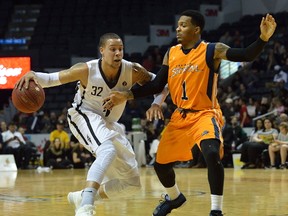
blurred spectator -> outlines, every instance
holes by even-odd
[[[232,97],[232,95],[229,96],[228,94],[228,96],[232,98],[237,95],[236,92],[239,91],[241,83],[242,85],[243,83],[243,81],[239,71],[238,71],[233,75],[232,75],[233,77],[231,82],[232,88],[235,93]]]
[[[222,109],[223,116],[224,116],[227,122],[230,122],[233,115],[234,117],[235,113],[233,105],[233,100],[231,98],[227,98],[225,101],[225,103],[222,107],[221,109]]]
[[[279,124],[282,122],[287,122],[288,124],[288,115],[285,113],[281,113],[279,116],[279,122],[280,120]]]
[[[51,125],[51,131],[49,132],[51,132],[56,129],[56,127],[58,120],[56,112],[52,112],[54,111],[50,112],[50,118],[49,116]]]
[[[227,91],[227,98],[231,98],[231,99],[236,96],[236,92],[233,90],[231,86],[227,86],[226,93]]]
[[[43,125],[42,127],[42,120],[41,120],[44,114],[43,110],[38,113],[39,112],[35,112],[27,118],[26,126],[27,130],[27,133],[35,134],[36,133],[41,133]]]
[[[44,112],[41,121],[42,128],[41,133],[50,133],[54,128],[54,127],[51,122],[49,117],[49,113],[48,112]]]
[[[232,37],[232,43],[231,47],[240,48],[244,47],[243,46],[243,36],[241,35],[239,30],[235,30],[234,35]]]
[[[242,82],[239,86],[239,89],[237,91],[238,94],[237,95],[241,98],[248,98],[248,94],[246,88],[246,87]]]
[[[245,127],[249,127],[253,124],[251,124],[251,119],[249,115],[248,114],[246,103],[246,99],[242,97],[242,98],[239,99],[240,110],[239,114],[240,125],[242,128]]]
[[[261,162],[260,158],[259,158],[264,149],[268,149],[269,144],[270,144],[275,140],[278,135],[278,131],[274,128],[272,126],[272,120],[271,120],[267,118],[264,121],[264,129],[256,132],[252,139],[252,141],[243,143],[241,150],[241,158],[240,160],[245,163],[242,168],[244,169],[249,168],[256,168],[260,166],[262,166],[262,164],[256,164],[260,161]]]
[[[232,36],[231,38],[230,33],[231,32],[227,31],[220,37],[219,42],[221,42],[229,46],[233,45],[232,44]]]
[[[258,119],[258,121],[257,119],[254,127],[248,137],[248,140],[246,142],[251,142],[253,141],[255,135],[256,136],[257,136],[257,132],[262,130],[264,129],[264,125],[262,120],[260,119]],[[243,147],[244,142],[237,146],[236,150],[239,151],[241,151],[242,145]]]
[[[153,59],[155,60],[155,70],[158,72],[159,69],[161,68],[163,57],[160,51],[160,48],[157,46],[155,46],[152,52]]]
[[[20,132],[22,136],[26,143],[28,142],[26,141],[29,141],[26,135],[25,136],[26,130],[24,127],[20,126],[18,129],[18,132]]]
[[[90,167],[94,160],[94,158],[90,152],[84,148],[85,147],[78,142],[75,148],[73,148],[72,153],[72,157],[73,167],[76,168],[81,168]]]
[[[142,66],[147,70],[151,72],[152,71],[153,71],[155,66],[155,62],[152,55],[151,54],[147,54],[149,55],[144,56],[143,63],[142,61]]]
[[[145,123],[144,127],[141,128],[143,128],[143,132],[146,133],[147,140],[146,138],[145,143],[145,151],[146,161],[150,161],[151,159],[149,154],[150,150],[150,146],[153,140],[156,139],[157,139],[158,136],[155,130],[153,122],[147,121],[145,121]]]
[[[256,115],[256,107],[254,99],[251,97],[249,97],[247,106],[247,110],[248,116],[249,116],[253,119]]]
[[[278,97],[274,97],[273,99],[272,97],[271,105],[268,111],[269,112],[276,110],[277,111],[277,115],[281,115],[280,114],[285,112],[285,108],[282,102]]]
[[[3,146],[4,148],[3,141],[2,134],[0,131],[0,154],[3,154]]]
[[[276,154],[280,152],[280,149],[282,145],[288,145],[288,123],[284,122],[282,122],[279,126],[280,132],[275,140],[270,144],[268,149],[269,153],[270,163],[270,167],[268,168],[277,168],[276,159]],[[286,168],[286,158],[281,158],[281,162],[280,167],[282,169]]]
[[[251,71],[253,75],[254,73],[254,76],[256,76],[260,74],[263,74],[267,69],[267,61],[261,57],[263,56],[261,55],[257,57],[252,63],[249,69],[250,73]],[[273,52],[272,53],[273,55]],[[244,79],[244,76],[243,77]]]
[[[71,133],[70,140],[70,148],[73,149],[74,149],[78,146],[79,142],[77,138],[72,134]]]
[[[69,160],[73,162],[73,150],[75,150],[78,146],[80,144],[77,138],[72,134],[71,133],[69,143],[70,147],[71,148],[67,149],[67,155]]]
[[[44,166],[47,166],[47,155],[48,149],[49,149],[51,144],[50,140],[47,140],[44,145],[43,152],[43,162]]]
[[[268,98],[264,96],[261,99],[261,101],[259,105],[257,106],[256,107],[256,115],[259,116],[267,113],[269,109],[269,105],[270,106],[268,102]]]
[[[249,136],[249,140],[250,142],[254,140],[254,136],[257,136],[257,132],[259,132],[263,130],[264,128],[264,124],[262,120],[261,119],[257,119],[254,127]]]
[[[284,63],[284,58],[286,51],[286,49],[282,42],[278,41],[275,41],[274,43],[273,52],[276,64],[279,65],[283,65]]]
[[[5,121],[5,117],[4,112],[0,104],[0,122]]]
[[[73,168],[72,162],[67,158],[67,152],[62,148],[60,147],[62,146],[61,141],[59,138],[55,138],[51,143],[49,148],[46,153],[47,166],[53,169],[64,169]]]
[[[231,122],[225,121],[225,119],[223,119],[225,122],[225,126],[224,124],[222,135],[223,133],[224,145],[224,156],[222,160],[224,167],[231,167],[233,163],[232,160],[232,152],[236,150],[238,146],[248,140],[247,135],[239,124],[238,120],[236,116],[231,117]]]
[[[64,130],[64,121],[60,120],[59,120],[56,125],[56,129],[51,132],[50,135],[50,142],[54,142],[52,141],[56,139],[54,138],[60,138],[61,144],[62,144],[61,148],[68,149],[70,149],[70,146],[69,141],[70,141],[68,133],[65,131]]]
[[[281,169],[287,169],[288,167],[287,160],[288,144],[282,144],[280,148],[281,163],[280,168]]]
[[[232,98],[233,102],[233,107],[235,114],[233,114],[239,118],[240,116],[241,105],[239,103],[239,98],[240,100],[239,96],[235,96]]]
[[[252,71],[254,70],[250,70],[246,68],[244,68],[242,74],[243,72],[242,80],[244,85],[247,86],[248,91],[249,89],[253,89],[255,84],[259,79],[260,78],[256,75],[254,74],[256,73]]]
[[[273,79],[274,83],[278,83],[282,81],[285,83],[287,83],[287,73],[281,69],[282,68],[278,65],[275,65],[274,67],[274,71],[277,73],[275,74]]]
[[[275,61],[274,53],[273,49],[269,49],[267,53],[267,60],[266,58],[267,63],[266,72],[269,73],[273,70],[273,68],[276,64],[276,59]]]
[[[63,122],[62,126],[63,124],[63,130],[67,132],[67,133],[70,132],[70,131],[67,119],[67,113],[65,114],[66,113],[61,113],[58,117],[57,123],[60,122]],[[57,130],[57,125],[56,123],[56,128]]]
[[[1,127],[0,130],[1,133],[4,132],[8,130],[7,125],[5,121],[1,121],[0,126]]]
[[[33,149],[28,145],[26,145],[26,143],[21,133],[17,131],[17,127],[15,123],[11,121],[8,127],[8,130],[2,133],[3,142],[4,146],[3,150],[4,154],[13,154],[16,162],[17,167],[23,169],[27,169],[29,165],[30,159],[33,152]]]
[[[223,104],[227,98],[227,94],[224,90],[222,86],[218,86],[217,93],[217,97],[220,104]]]

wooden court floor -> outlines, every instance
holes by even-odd
[[[74,209],[66,202],[66,196],[68,192],[82,189],[85,183],[85,179],[87,170],[55,170],[48,172],[38,172],[35,170],[20,170],[17,172],[0,172],[0,216],[14,216],[18,215],[31,216],[74,216]],[[252,170],[243,170],[225,169],[225,186],[224,205],[223,210],[226,216],[288,216],[288,170],[266,170],[262,169]],[[142,191],[135,195],[126,199],[111,200],[98,202],[96,208],[96,215],[107,216],[151,216],[154,208],[158,203],[163,190],[152,168],[141,168],[141,176],[143,187]],[[187,200],[187,204],[181,208],[172,212],[171,216],[208,216],[210,208],[210,197],[207,179],[207,169],[195,169],[179,168],[174,170],[176,170],[179,186],[182,191],[186,196]]]

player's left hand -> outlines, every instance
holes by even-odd
[[[114,91],[112,91],[109,96],[103,99],[103,108],[109,110],[110,110],[114,107],[120,104],[125,102],[126,100],[127,102],[127,97],[126,92]]]
[[[268,14],[264,17],[263,17],[260,25],[260,29],[261,33],[260,38],[264,41],[268,41],[273,34],[274,34],[277,24],[275,21],[275,20],[272,15]]]
[[[146,117],[148,121],[152,121],[154,117],[155,120],[161,119],[164,120],[164,116],[160,105],[156,104],[152,104],[150,108],[146,111]]]

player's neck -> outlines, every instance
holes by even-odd
[[[184,44],[182,44],[182,49],[186,50],[196,48],[199,44],[201,41],[201,37],[197,38],[196,38],[192,40],[188,43]]]
[[[110,81],[115,79],[116,76],[117,78],[117,73],[119,69],[120,68],[113,68],[113,67],[109,65],[105,66],[102,65],[102,69],[104,74],[106,78],[106,79]]]
[[[107,81],[111,82],[115,80],[118,76],[119,67],[117,68],[118,67],[114,67],[111,65],[107,64],[102,61],[101,66],[102,73],[103,73]]]

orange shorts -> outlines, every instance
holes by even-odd
[[[201,141],[207,139],[216,139],[220,140],[221,145],[219,154],[222,159],[224,154],[223,145],[222,129],[223,125],[222,113],[220,109],[210,109],[192,113],[187,113],[186,118],[183,118],[179,111],[175,110],[171,117],[170,121],[163,131],[161,139],[158,148],[156,161],[161,164],[164,164],[177,161],[187,161],[193,159],[191,150],[194,145],[197,144],[201,150],[200,143]]]

